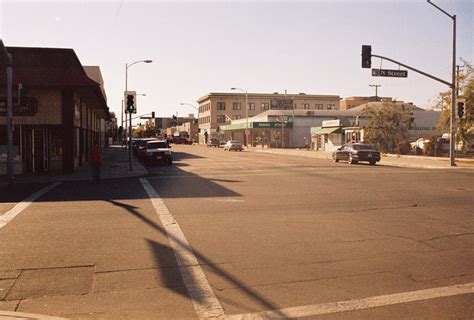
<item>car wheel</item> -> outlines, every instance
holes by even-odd
[[[333,160],[335,163],[339,162],[339,160],[336,155],[333,155]]]
[[[353,159],[352,155],[349,155],[348,160],[348,164],[354,164],[355,162]]]
[[[370,165],[376,165],[376,161],[374,160],[370,161],[369,160]]]

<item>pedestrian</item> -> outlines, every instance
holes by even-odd
[[[100,182],[100,178],[101,171],[100,173],[102,161],[102,151],[100,147],[98,142],[96,142],[90,153],[90,161],[92,177],[93,182],[99,184]]]

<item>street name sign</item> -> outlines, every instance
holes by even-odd
[[[408,74],[408,71],[406,70],[399,70],[379,69],[372,69],[372,76],[389,77],[395,77],[406,78]]]

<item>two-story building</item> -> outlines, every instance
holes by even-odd
[[[253,117],[263,112],[270,110],[339,110],[340,97],[337,95],[323,95],[299,93],[300,94],[281,94],[276,92],[272,94],[260,93],[242,93],[238,92],[226,93],[213,93],[211,92],[199,98],[197,101],[199,105],[199,143],[205,143],[206,139],[212,136],[218,136],[218,127],[224,125],[229,124],[234,120]],[[247,97],[248,109],[245,105]],[[246,144],[245,139],[242,143]]]

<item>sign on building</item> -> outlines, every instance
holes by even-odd
[[[275,110],[284,110],[293,109],[293,100],[291,99],[271,99],[270,105],[270,109]]]

